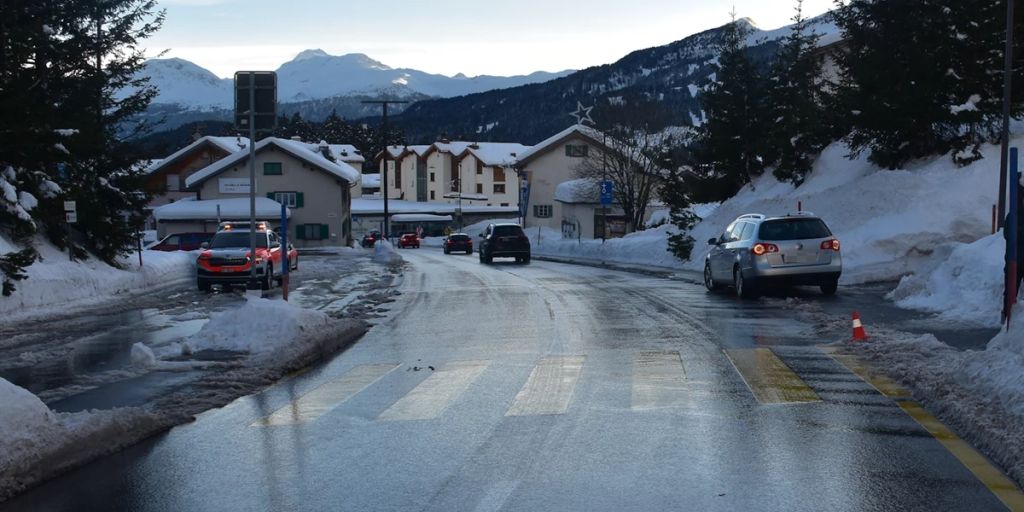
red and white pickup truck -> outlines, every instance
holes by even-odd
[[[202,251],[197,260],[197,286],[200,291],[209,291],[214,283],[229,286],[233,284],[245,284],[249,281],[252,265],[256,265],[256,276],[263,291],[272,288],[275,281],[280,282],[283,265],[284,253],[277,233],[267,229],[264,223],[257,224],[255,258],[250,257],[250,236],[252,232],[247,225],[239,230],[228,224],[223,226]],[[288,243],[287,256],[289,270],[296,270],[298,266],[298,251]]]

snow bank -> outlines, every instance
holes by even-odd
[[[249,353],[254,355],[265,354],[298,343],[302,336],[324,330],[331,321],[330,317],[320,311],[305,309],[279,299],[248,298],[243,306],[211,315],[210,320],[198,332],[187,339],[185,343],[191,351],[208,350],[223,350]]]
[[[584,261],[642,265],[678,269],[684,268],[684,264],[668,251],[667,236],[677,230],[672,224],[666,224],[650,229],[631,233],[621,238],[607,239],[604,243],[599,239],[564,239],[561,232],[547,228],[527,228],[527,233],[530,238],[534,255],[574,259]]]
[[[44,479],[52,477],[95,458],[132,444],[168,426],[167,421],[140,408],[130,408],[72,413],[53,413],[38,397],[0,377],[0,402],[3,406],[3,412],[0,416],[0,501],[5,499]]]
[[[966,321],[997,328],[1001,322],[999,305],[1002,300],[1003,274],[1005,251],[1005,241],[1001,232],[969,244],[955,243],[948,255],[936,254],[936,259],[940,260],[938,266],[931,270],[904,277],[896,289],[887,296],[901,307],[939,313],[940,317],[955,320]]]
[[[137,255],[132,255],[122,260],[123,269],[114,268],[94,258],[83,261],[69,262],[67,252],[62,252],[47,242],[37,239],[35,246],[40,255],[39,259],[26,270],[27,279],[16,283],[17,290],[10,297],[0,297],[0,313],[6,320],[47,315],[58,309],[62,312],[108,301],[119,296],[127,296],[145,292],[158,287],[169,287],[193,280],[196,254],[188,252],[143,251],[143,267],[139,268]],[[14,246],[0,238],[0,245]]]
[[[386,240],[380,240],[374,244],[374,255],[372,259],[374,262],[387,265],[398,265],[402,264],[404,260],[397,252],[392,244]]]

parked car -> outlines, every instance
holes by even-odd
[[[166,236],[162,239],[147,247],[152,250],[165,251],[187,251],[198,250],[204,242],[209,242],[215,234],[212,233],[174,233]]]
[[[774,218],[758,214],[742,215],[729,225],[720,237],[707,241],[712,247],[705,259],[704,282],[709,291],[731,284],[739,297],[754,297],[760,291],[774,286],[816,285],[828,296],[836,293],[842,269],[841,246],[823,220],[808,211]]]
[[[361,246],[365,248],[370,248],[374,247],[375,243],[382,238],[380,231],[372,231],[363,236],[361,242]]]
[[[234,229],[229,226],[215,234],[211,240],[203,249],[197,260],[197,286],[200,291],[209,291],[213,284],[229,285],[238,284],[245,284],[249,281],[252,265],[256,265],[256,275],[262,290],[271,289],[276,280],[279,284],[282,279],[280,272],[286,260],[290,270],[298,270],[298,252],[290,243],[284,252],[278,234],[267,229],[265,224],[257,225],[255,257],[250,252],[250,238],[252,231],[248,229]]]
[[[406,233],[402,234],[399,240],[399,248],[407,248],[411,247],[416,248],[420,248],[420,239],[416,233]]]
[[[443,249],[445,254],[449,254],[454,251],[464,251],[468,254],[472,254],[473,250],[473,242],[471,237],[464,233],[453,233],[446,238],[444,242]]]
[[[529,263],[531,258],[531,246],[528,238],[520,225],[511,223],[495,223],[488,226],[480,236],[482,240],[480,244],[479,253],[480,263],[491,264],[494,257],[514,257],[517,262]]]

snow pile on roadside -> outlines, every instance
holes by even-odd
[[[668,251],[667,236],[677,231],[674,225],[666,224],[654,228],[631,233],[621,238],[611,238],[602,243],[601,239],[564,239],[559,231],[546,228],[530,228],[526,230],[531,241],[533,254],[538,255],[573,259],[586,262],[596,262],[645,265],[649,266],[680,269],[685,265]]]
[[[955,243],[950,253],[942,259],[937,255],[940,264],[929,272],[921,272],[904,277],[896,289],[887,296],[901,307],[938,313],[943,318],[972,322],[995,328],[1000,325],[1000,304],[1002,300],[1003,274],[1005,251],[1005,241],[1001,232],[968,244]]]
[[[6,318],[42,316],[58,307],[61,311],[84,307],[112,299],[120,295],[127,296],[144,292],[156,287],[165,287],[194,279],[195,254],[188,252],[143,251],[143,267],[139,267],[137,253],[121,261],[123,269],[114,268],[94,258],[84,261],[69,262],[67,252],[62,252],[49,243],[37,238],[35,245],[40,257],[35,263],[26,269],[27,279],[16,283],[17,290],[9,297],[0,297],[0,314]],[[14,245],[0,237],[0,253],[15,251]]]
[[[374,245],[374,255],[372,259],[374,262],[386,265],[399,265],[405,261],[397,252],[392,244],[386,240],[379,240]]]
[[[325,330],[332,321],[329,316],[319,311],[302,308],[280,299],[248,298],[243,306],[212,314],[209,320],[200,330],[185,341],[185,345],[193,352],[203,350],[222,350],[248,353],[254,355],[266,354],[281,349],[288,349],[299,343],[304,338]]]
[[[167,421],[140,408],[130,408],[72,413],[53,413],[38,397],[0,377],[0,403],[4,407],[0,418],[0,502],[38,481],[51,477],[100,456],[134,443],[168,426]]]
[[[915,395],[973,444],[1000,463],[1018,483],[1024,483],[1024,436],[1024,301],[1020,301],[1014,311],[1014,319],[1008,331],[1004,330],[989,342],[985,351],[961,351],[950,347],[930,335],[911,335],[878,329],[873,334],[872,342],[845,345],[847,349],[864,356],[913,389]]]

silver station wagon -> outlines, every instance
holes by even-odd
[[[842,269],[840,244],[822,219],[808,211],[777,217],[767,217],[761,214],[744,214],[730,224],[719,238],[707,241],[712,247],[705,260],[704,281],[708,290],[714,290],[730,284],[738,296],[746,298],[757,296],[759,291],[774,287],[805,285],[819,286],[825,295],[835,295]]]

